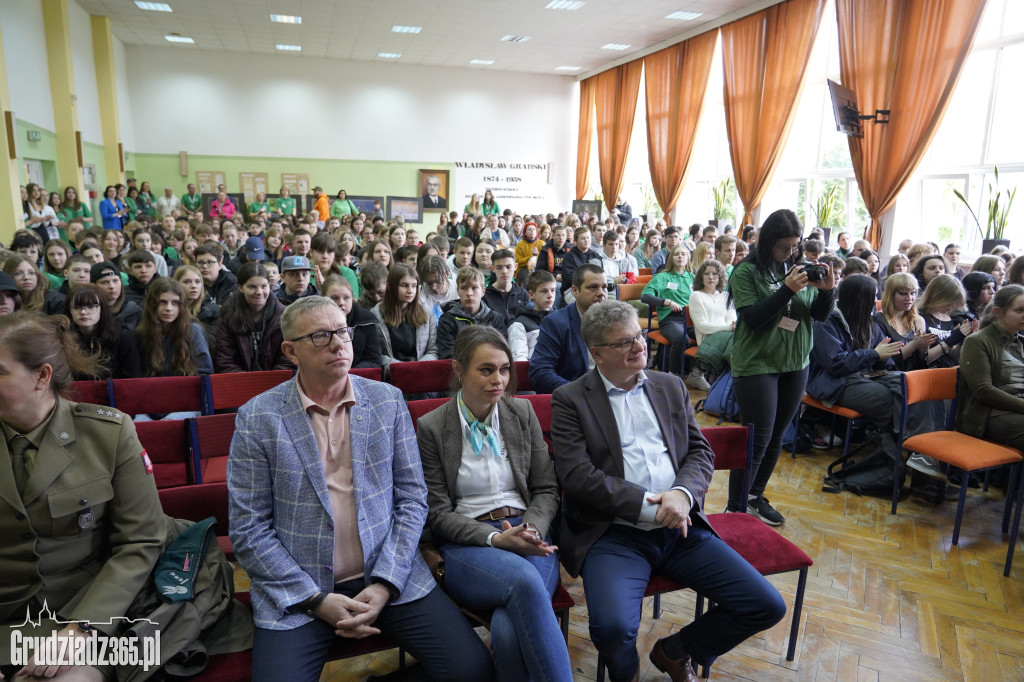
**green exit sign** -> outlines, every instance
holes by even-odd
[[[34,142],[39,142],[41,139],[41,132],[33,130],[29,130],[27,133],[27,137],[29,141]]]

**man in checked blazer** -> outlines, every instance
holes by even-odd
[[[335,637],[361,638],[382,632],[411,653],[432,680],[491,680],[494,667],[486,648],[448,597],[438,588],[417,548],[426,518],[426,493],[414,431],[402,395],[394,387],[347,374],[352,361],[351,331],[340,308],[328,298],[308,297],[291,304],[282,317],[283,351],[299,370],[294,379],[254,398],[239,410],[227,471],[230,498],[230,532],[237,558],[252,580],[251,594],[256,630],[253,651],[253,680],[317,680]]]

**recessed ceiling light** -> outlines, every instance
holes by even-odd
[[[423,28],[419,26],[410,26],[394,25],[391,30],[392,32],[399,33],[419,34]]]
[[[494,60],[474,59],[470,61],[471,64],[480,65],[491,65],[495,63]]]
[[[574,0],[553,0],[544,8],[548,9],[561,10],[576,10],[583,6],[585,2]]]
[[[621,51],[628,49],[632,45],[624,44],[609,43],[605,45],[600,49]]]
[[[689,21],[702,16],[702,13],[698,12],[677,11],[665,16],[666,19],[685,21]]]
[[[169,35],[164,36],[166,40],[173,43],[177,43],[194,44],[194,39],[190,37],[174,34]]]
[[[136,0],[135,3],[139,9],[151,11],[170,12],[174,11],[167,3],[147,2]]]
[[[301,51],[301,45],[283,44],[276,44],[275,46],[277,50],[282,51]]]
[[[302,24],[302,16],[285,15],[271,14],[270,18],[272,22],[288,24]]]
[[[583,67],[577,66],[573,66],[563,65],[555,68],[555,70],[560,71],[578,71]]]
[[[381,52],[377,53],[377,58],[390,59],[398,59],[402,56],[400,53]]]
[[[530,36],[524,36],[509,34],[501,38],[501,41],[506,42],[517,42],[515,43],[524,42],[530,40]]]

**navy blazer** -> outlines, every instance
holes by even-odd
[[[572,577],[578,576],[590,547],[601,537],[617,517],[633,523],[638,521],[646,491],[640,486],[625,480],[624,464],[621,439],[604,383],[596,369],[554,392],[552,399],[552,423],[558,425],[552,432],[555,469],[564,494],[557,542],[562,563]],[[678,473],[672,485],[685,487],[693,496],[692,520],[714,532],[703,511],[705,493],[710,484],[714,468],[714,454],[696,422],[687,390],[678,376],[648,370],[644,391],[652,406],[670,457]]]
[[[322,591],[333,591],[334,528],[331,503],[314,433],[298,394],[297,377],[250,400],[239,411],[227,467],[230,513],[230,534],[238,560],[252,579],[251,593],[255,624],[264,629],[285,630],[305,625],[313,620],[294,606]],[[353,481],[366,584],[378,577],[400,590],[392,603],[403,604],[426,596],[436,585],[417,547],[427,516],[426,492],[418,449],[409,413],[401,393],[394,386],[349,375],[356,403],[349,409]]]
[[[581,317],[576,303],[548,314],[541,323],[535,350],[530,360],[529,375],[532,387],[538,394],[553,393],[555,389],[585,375],[589,371],[587,349],[581,333]]]

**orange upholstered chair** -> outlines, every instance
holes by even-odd
[[[970,477],[967,473],[984,471],[1009,464],[1014,465],[1010,480],[1018,483],[1008,493],[1004,509],[1002,530],[1007,533],[1014,490],[1021,491],[1020,478],[1022,453],[1019,449],[973,437],[953,430],[958,390],[958,367],[920,370],[903,373],[903,391],[904,401],[900,432],[903,449],[925,455],[964,470],[951,543],[957,546]],[[909,406],[916,403],[937,400],[951,400],[952,406],[947,417],[946,430],[920,434],[903,439]],[[1009,574],[1020,519],[1020,503],[1018,506],[1007,559],[1005,575]],[[897,475],[894,484],[891,513],[896,513],[899,494],[898,486],[903,477]]]
[[[836,405],[831,407],[827,406],[819,400],[808,395],[803,395],[802,404],[828,413],[832,415],[829,440],[829,446],[831,447],[835,430],[836,417],[841,417],[847,419],[847,424],[843,442],[844,448],[844,456],[849,454],[852,429],[854,420],[862,417],[862,414],[854,410]],[[799,425],[801,412],[798,408],[795,418],[795,433],[799,434]],[[791,457],[796,459],[798,438],[794,438]]]

